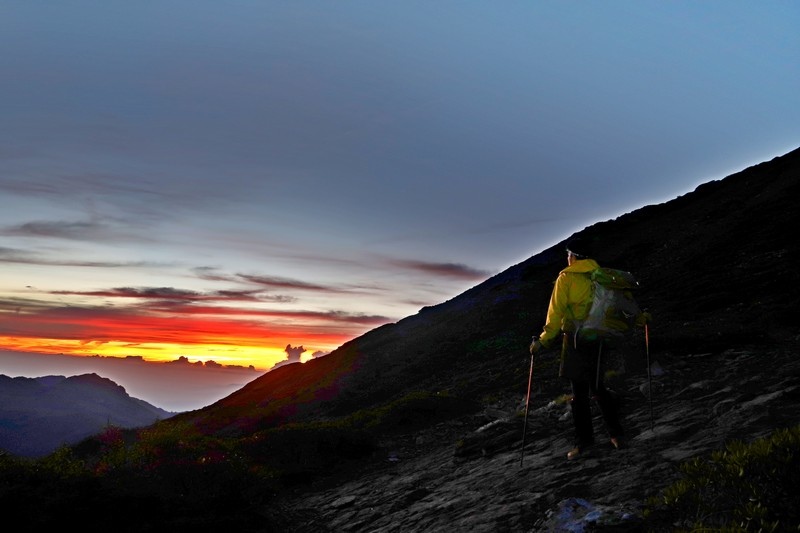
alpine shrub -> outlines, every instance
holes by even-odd
[[[747,444],[740,441],[730,442],[724,450],[714,452],[708,457],[697,457],[679,466],[683,478],[662,491],[659,496],[648,499],[645,516],[651,521],[669,521],[673,526],[685,528],[677,531],[784,531],[800,529],[800,516],[796,488],[800,482],[800,426],[775,431],[771,436]]]

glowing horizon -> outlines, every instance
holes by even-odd
[[[279,363],[287,360],[288,354],[285,348],[248,346],[202,345],[143,343],[133,348],[129,345],[111,342],[102,345],[57,339],[18,339],[7,337],[0,337],[0,347],[6,350],[51,355],[67,355],[79,357],[110,357],[121,359],[140,356],[145,362],[162,363],[174,362],[184,358],[191,363],[214,363],[228,367],[233,366],[247,368],[251,367],[259,371],[267,371]],[[300,362],[305,362],[314,358],[315,353],[328,354],[349,339],[345,339],[339,344],[333,345],[328,349],[324,346],[316,346],[312,349],[308,349],[300,356]],[[301,342],[297,346],[307,346]]]
[[[140,356],[149,361],[168,362],[184,357],[191,361],[208,362],[267,370],[286,359],[305,361],[329,352],[370,329],[390,321],[385,317],[333,312],[320,312],[296,310],[279,310],[255,307],[230,307],[191,303],[198,300],[210,300],[208,296],[197,295],[192,299],[185,296],[177,302],[168,300],[163,291],[154,291],[123,305],[108,305],[109,290],[102,297],[105,305],[86,304],[98,295],[80,294],[81,302],[64,305],[65,292],[59,293],[63,301],[56,302],[37,299],[17,299],[14,309],[1,310],[0,347],[11,350],[34,353],[119,357]],[[131,300],[129,291],[123,296]]]
[[[190,271],[149,265],[126,268],[141,282],[137,285],[111,285],[105,278],[115,279],[120,267],[109,263],[63,267],[68,275],[48,276],[26,267],[33,263],[25,261],[21,263],[9,263],[0,291],[0,348],[25,352],[82,356],[143,357],[148,361],[169,362],[184,357],[191,361],[206,362],[267,370],[282,362],[304,361],[329,353],[343,344],[377,327],[398,319],[378,313],[370,314],[342,308],[369,307],[373,298],[385,298],[387,290],[379,286],[352,284],[312,283],[296,278],[247,274],[226,274],[213,269],[197,268]],[[440,265],[439,270],[446,276],[480,279],[482,272],[467,272],[460,265]],[[384,304],[375,308],[406,316],[408,308],[422,304],[407,299],[402,305]],[[431,270],[435,265],[418,263],[408,268]],[[428,298],[436,293],[428,290]]]

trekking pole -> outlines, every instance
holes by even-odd
[[[645,330],[645,336],[646,358],[648,377],[648,394],[650,413],[651,431],[654,431],[653,413],[652,392],[652,373],[650,364],[649,343],[649,325],[645,322],[644,326]]]
[[[530,398],[532,379],[533,370],[534,364],[534,354],[531,354],[531,358],[529,376],[528,386],[526,399],[524,419],[522,441],[521,449],[520,468],[523,464],[524,454],[524,449],[526,438],[526,432],[528,415],[528,411]]]
[[[596,383],[595,390],[599,389],[600,385],[601,360],[602,355],[603,341],[601,340],[598,346],[597,362],[596,377]]]

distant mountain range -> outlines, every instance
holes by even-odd
[[[39,457],[49,454],[62,445],[72,445],[89,436],[97,434],[110,426],[121,428],[137,428],[147,426],[157,421],[169,418],[175,414],[128,395],[125,389],[109,379],[93,374],[86,374],[71,377],[51,376],[35,378],[0,376],[0,449],[19,456],[28,457]]]

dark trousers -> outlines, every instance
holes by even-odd
[[[582,359],[584,370],[580,376],[573,376],[570,380],[572,391],[571,409],[575,432],[577,445],[588,445],[594,442],[594,435],[591,411],[591,399],[595,400],[601,412],[605,425],[610,437],[621,438],[624,433],[620,421],[616,400],[603,385],[602,364],[603,345],[594,342],[583,345],[585,346],[569,347],[577,353],[570,354]]]

